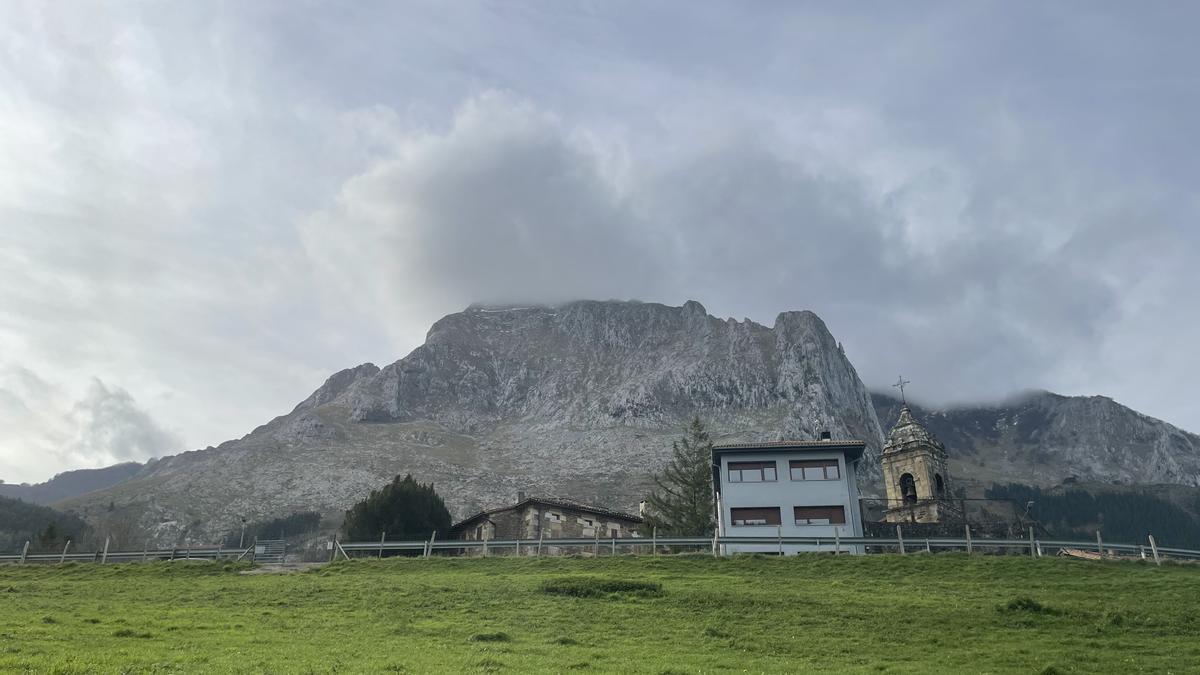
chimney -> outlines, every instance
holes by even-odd
[[[517,502],[518,504],[524,502],[526,499],[526,493],[523,491],[518,491],[517,496]]]
[[[831,432],[827,431],[820,432],[820,440],[825,441],[831,441]]]

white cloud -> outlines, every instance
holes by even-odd
[[[298,402],[331,371],[367,360],[390,362],[418,344],[432,321],[473,301],[627,297],[674,302],[694,297],[719,314],[770,322],[778,311],[811,307],[826,319],[869,384],[886,385],[902,369],[924,397],[941,401],[995,397],[1025,386],[1109,395],[1189,428],[1200,428],[1189,390],[1200,374],[1191,352],[1200,324],[1185,308],[1200,250],[1194,190],[1200,159],[1187,144],[1200,120],[1200,95],[1189,67],[1197,53],[1186,19],[1110,8],[986,6],[876,9],[770,7],[580,8],[569,6],[502,12],[476,5],[358,3],[351,12],[268,3],[223,5],[93,4],[14,4],[0,23],[0,365],[25,367],[47,381],[120,383],[146,414],[194,448],[236,437]],[[91,448],[104,459],[107,446],[72,441],[58,415],[7,439],[5,473],[49,476],[48,448]],[[80,388],[46,409],[65,412],[87,396]],[[8,415],[30,399],[8,392]],[[106,384],[108,406],[121,398]]]
[[[91,380],[77,400],[68,390],[44,380],[29,369],[11,366],[0,369],[0,470],[9,482],[42,480],[46,474],[77,468],[95,468],[125,461],[140,461],[187,449],[178,435],[164,428],[136,403],[130,393],[121,388],[107,385],[98,379]],[[38,459],[36,470],[30,470],[29,461],[31,456]]]

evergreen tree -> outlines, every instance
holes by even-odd
[[[441,537],[447,535],[451,524],[451,518],[442,498],[435,492],[432,484],[420,484],[409,474],[402,479],[399,475],[389,484],[371,494],[346,512],[343,528],[346,537],[352,541],[364,541],[377,539],[383,532],[391,540],[415,540],[426,539],[436,530]]]
[[[685,436],[672,443],[672,458],[664,470],[653,478],[656,489],[647,499],[646,528],[657,528],[659,535],[674,536],[707,536],[713,534],[715,503],[712,482],[712,442],[702,422],[697,415],[685,431]]]

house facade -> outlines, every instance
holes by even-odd
[[[597,538],[604,540],[627,538],[637,536],[636,529],[644,520],[639,516],[558,497],[528,497],[520,493],[516,504],[480,512],[453,525],[450,537],[461,540],[526,540],[576,538]],[[552,554],[557,552],[552,546],[547,552]]]
[[[835,537],[862,537],[862,523],[856,479],[856,466],[866,447],[862,441],[839,441],[824,439],[817,441],[789,441],[714,445],[712,452],[713,475],[719,513],[719,530],[722,537],[770,538],[784,536],[829,538],[819,550],[832,551]],[[725,553],[780,553],[780,546],[774,542],[741,544],[725,544]],[[784,554],[818,550],[815,545],[786,545],[781,548]],[[861,552],[861,547],[844,546],[841,551]]]

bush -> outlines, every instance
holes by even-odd
[[[478,633],[470,636],[469,640],[475,642],[509,642],[511,639],[507,633],[503,632],[494,632],[492,633]]]
[[[1000,607],[1001,611],[1016,612],[1023,612],[1035,614],[1052,615],[1057,615],[1062,613],[1061,611],[1044,605],[1034,599],[1027,596],[1023,596],[1012,599],[1005,605]]]
[[[662,594],[662,587],[660,583],[639,580],[592,577],[564,577],[545,581],[541,586],[541,591],[548,594],[561,595],[584,598],[610,597],[616,595],[631,595],[641,597],[654,597]]]

